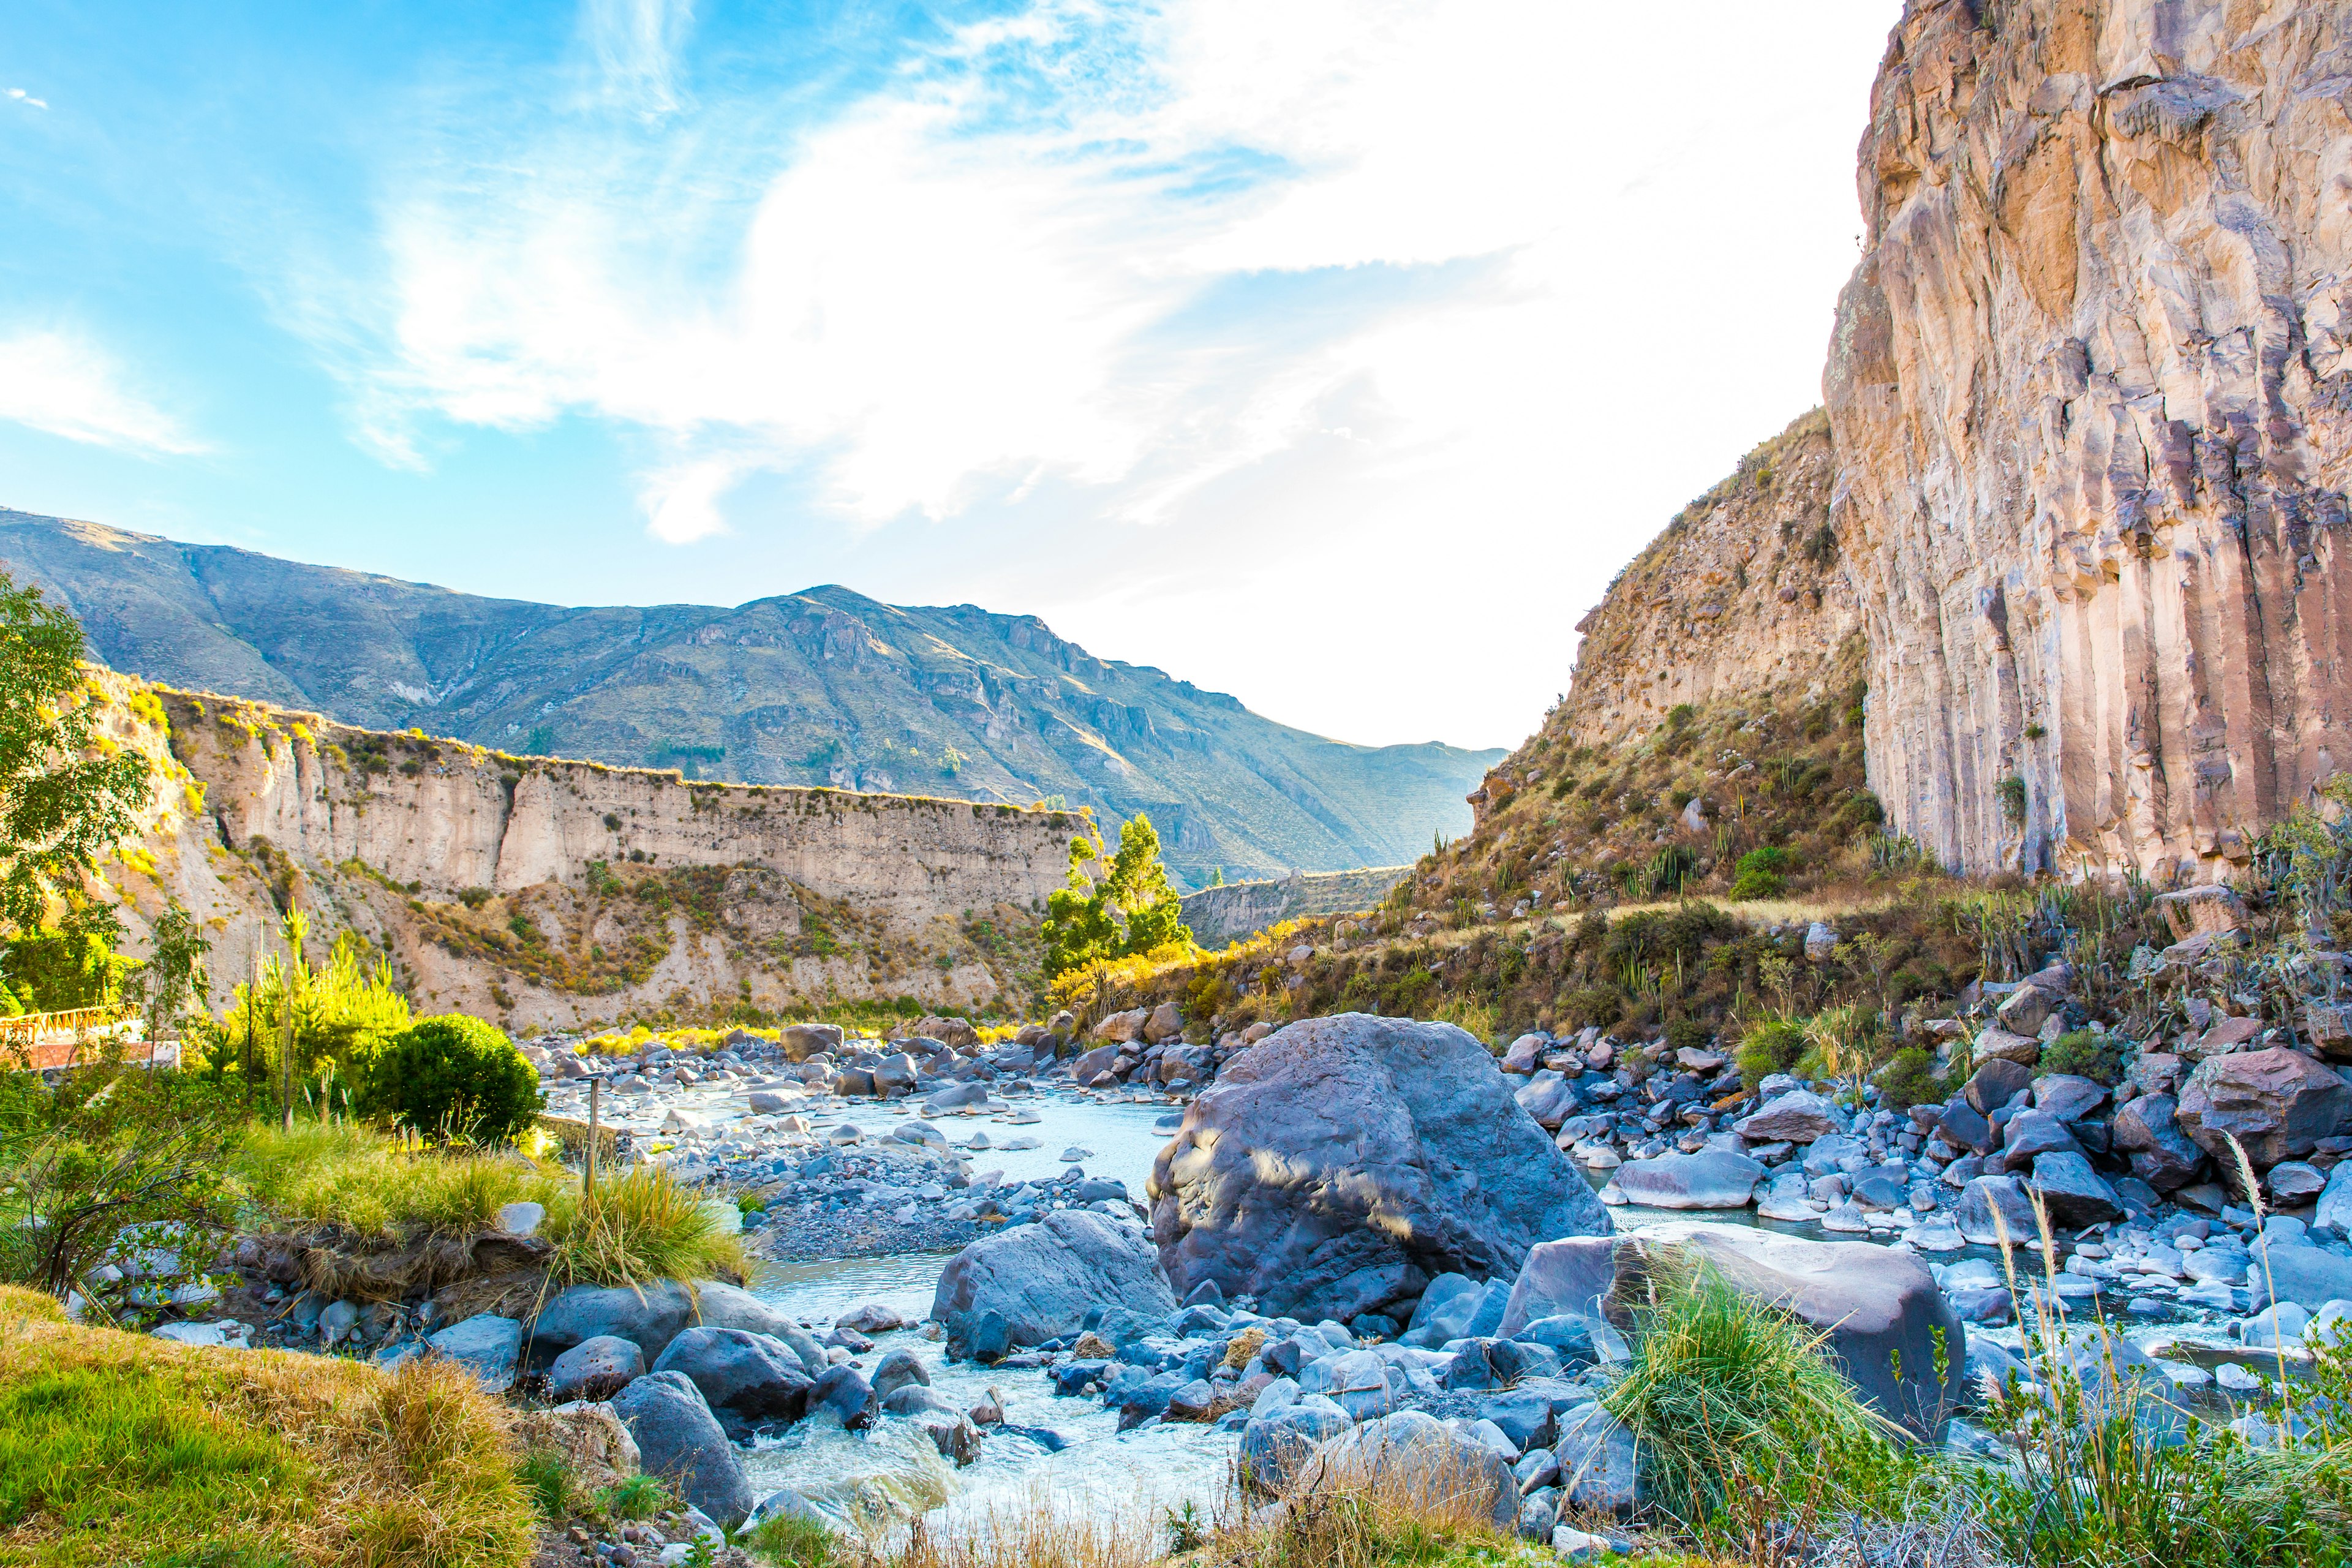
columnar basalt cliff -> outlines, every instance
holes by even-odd
[[[830,1001],[910,995],[944,1005],[979,1006],[1019,989],[1038,910],[1066,873],[1079,814],[926,797],[688,782],[676,773],[511,756],[425,735],[363,731],[241,700],[177,693],[110,675],[99,680],[110,739],[149,753],[161,780],[139,843],[109,873],[137,929],[174,898],[209,927],[215,1002],[277,943],[277,917],[290,907],[307,910],[319,952],[347,931],[394,958],[421,1005],[470,1009],[516,1025],[604,1021],[662,1008],[683,1016],[819,1007]]]
[[[1825,381],[1843,478],[1833,515],[1871,643],[1868,772],[1895,824],[1957,868],[2143,869],[2163,881],[2214,879],[2352,752],[2344,659],[2352,647],[2352,580],[2338,559],[2352,451],[2352,4],[2237,0],[1913,0],[1889,42],[1859,161],[1867,251],[1842,300]]]

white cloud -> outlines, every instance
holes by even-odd
[[[124,369],[99,347],[78,333],[59,329],[27,329],[0,338],[0,418],[74,441],[153,455],[192,455],[209,449],[173,418],[131,387]]]
[[[350,339],[373,346],[352,372],[372,441],[410,457],[419,419],[519,430],[579,414],[622,426],[646,454],[637,491],[652,535],[679,544],[726,531],[730,491],[762,469],[810,476],[825,505],[869,528],[906,515],[1014,530],[1030,496],[1056,495],[1070,520],[1014,566],[1000,598],[1112,655],[1150,659],[1317,726],[1365,738],[1516,736],[1566,679],[1572,622],[1633,549],[1745,448],[1814,402],[1830,306],[1853,254],[1852,149],[1894,0],[1837,0],[1796,11],[1718,0],[1676,11],[1487,0],[1194,0],[1135,18],[1070,0],[965,30],[869,97],[786,134],[754,96],[673,108],[691,9],[652,0],[591,0],[583,26],[610,94],[637,116],[561,119],[496,142],[434,144],[386,178],[383,277],[344,296],[385,301]],[[1507,606],[1531,656],[1466,689],[1393,625],[1469,627]],[[1318,646],[1370,637],[1368,678],[1332,683],[1309,674]],[[922,571],[893,558],[860,586],[901,593]],[[1094,567],[1082,582],[1045,566],[1076,540]],[[1202,574],[1185,555],[1213,547],[1223,569]]]
[[[29,96],[26,89],[16,88],[5,89],[7,98],[25,103],[30,107],[46,110],[51,106],[43,99]]]

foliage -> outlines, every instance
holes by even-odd
[[[507,1142],[531,1122],[543,1104],[536,1073],[503,1033],[485,1021],[455,1013],[423,1019],[386,1044],[363,1080],[359,1110],[433,1138],[493,1144]]]
[[[787,1513],[778,1513],[761,1521],[739,1538],[740,1542],[757,1558],[779,1568],[838,1568],[851,1560],[831,1531],[815,1520]]]
[[[102,1063],[71,1071],[53,1089],[29,1072],[7,1075],[0,1105],[0,1280],[30,1286],[61,1297],[70,1289],[96,1297],[87,1277],[98,1265],[124,1251],[158,1247],[186,1261],[157,1274],[201,1273],[227,1227],[229,1216],[221,1167],[237,1138],[241,1118],[205,1085],[173,1074],[154,1075]]]
[[[742,1278],[748,1265],[739,1236],[720,1228],[698,1195],[677,1183],[665,1167],[638,1165],[617,1180],[600,1183],[592,1198],[567,1187],[551,1204],[540,1233],[555,1246],[550,1276],[556,1288],[573,1283],[638,1286],[665,1279]]]
[[[1752,1026],[1741,1041],[1736,1058],[1745,1087],[1752,1091],[1768,1077],[1790,1071],[1806,1047],[1801,1023],[1779,1016],[1763,1019]]]
[[[299,1562],[325,1568],[523,1568],[532,1552],[532,1511],[506,1451],[504,1415],[459,1367],[427,1357],[389,1375],[344,1359],[262,1352],[226,1354],[58,1321],[18,1294],[0,1289],[0,1535],[9,1560],[90,1568],[129,1563],[276,1565]]]
[[[1738,858],[1729,896],[1736,900],[1779,898],[1785,889],[1788,877],[1796,868],[1796,858],[1788,848],[1779,846],[1766,846],[1751,850]]]
[[[285,1080],[281,1048],[283,1025],[290,1006],[294,1024],[293,1077],[297,1082],[319,1084],[318,1111],[341,1108],[341,1089],[364,1082],[383,1046],[412,1025],[409,1003],[398,989],[388,958],[368,952],[349,931],[337,941],[323,965],[313,967],[301,953],[299,921],[289,918],[289,955],[263,960],[257,983],[240,984],[221,1016],[195,1029],[203,1068],[216,1082],[233,1081],[247,1102],[276,1103]]]
[[[1191,931],[1183,923],[1181,901],[1162,866],[1159,838],[1147,816],[1139,815],[1122,825],[1118,844],[1098,879],[1087,868],[1106,864],[1101,839],[1082,835],[1072,841],[1067,886],[1050,894],[1043,931],[1045,975],[1050,981],[1093,964],[1192,942]]]
[[[2121,1037],[2084,1029],[2063,1034],[2042,1049],[2037,1070],[2045,1073],[2071,1074],[2086,1078],[2111,1088],[2121,1081],[2123,1068]]]
[[[1901,1049],[1872,1076],[1872,1081],[1880,1090],[1880,1104],[1886,1109],[1898,1110],[1944,1099],[1944,1084],[1935,1077],[1936,1063],[1933,1054],[1922,1047],[1907,1047]]]
[[[0,942],[0,1014],[56,1012],[106,1005],[120,1000],[131,963],[112,954],[109,934],[69,926],[28,930]]]
[[[0,571],[0,927],[27,931],[38,926],[51,900],[96,870],[98,857],[134,831],[134,812],[149,796],[149,764],[143,754],[107,744],[96,730],[94,697],[85,690],[81,662],[86,648],[80,627],[67,611],[45,602],[37,586],[21,585]]]
[[[1825,1338],[1734,1289],[1704,1266],[1693,1274],[1653,1276],[1654,1300],[1637,1312],[1638,1339],[1632,1363],[1602,1403],[1634,1435],[1653,1496],[1663,1509],[1700,1538],[1727,1546],[1738,1510],[1759,1495],[1784,1504],[1809,1499],[1813,1508],[1868,1508],[1884,1497],[1906,1463],[1896,1429],[1863,1405],[1821,1347]]]
[[[277,1225],[339,1225],[363,1235],[470,1234],[489,1226],[503,1205],[522,1200],[551,1205],[563,1183],[524,1161],[509,1154],[433,1151],[408,1138],[393,1138],[354,1122],[299,1121],[289,1130],[255,1124],[227,1159],[227,1170],[253,1219]]]
[[[130,974],[125,984],[125,997],[139,1005],[146,1018],[146,1037],[152,1041],[180,1031],[191,1005],[203,996],[210,983],[203,960],[212,945],[193,916],[174,898],[151,925],[151,957]]]

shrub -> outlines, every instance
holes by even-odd
[[[1943,1099],[1943,1086],[1935,1076],[1935,1062],[1931,1052],[1920,1047],[1908,1047],[1897,1051],[1894,1058],[1874,1074],[1872,1080],[1880,1090],[1882,1106],[1897,1110]]]
[[[1730,897],[1737,900],[1769,899],[1780,896],[1784,891],[1787,876],[1796,868],[1797,859],[1792,852],[1780,846],[1766,846],[1749,851],[1738,860]]]
[[[365,1085],[362,1110],[428,1136],[490,1143],[504,1143],[530,1123],[542,1103],[536,1073],[502,1032],[478,1018],[454,1014],[426,1018],[394,1038],[374,1062]]]
[[[2037,1068],[2040,1072],[2078,1075],[2112,1088],[2120,1081],[2123,1068],[2120,1041],[2115,1036],[2086,1030],[2063,1033],[2043,1048]]]
[[[637,1286],[666,1279],[694,1279],[723,1275],[740,1279],[747,1262],[739,1236],[720,1229],[700,1197],[677,1183],[665,1167],[641,1165],[630,1169],[621,1179],[600,1184],[592,1201],[570,1187],[556,1194],[541,1232],[556,1247],[549,1270],[558,1287],[573,1283]]]
[[[1805,1049],[1802,1026],[1788,1018],[1770,1018],[1753,1026],[1741,1042],[1736,1058],[1745,1086],[1752,1091],[1768,1077],[1790,1071]]]
[[[1709,1030],[1702,1023],[1686,1019],[1676,1019],[1668,1023],[1665,1029],[1665,1044],[1670,1054],[1686,1048],[1703,1050],[1709,1045],[1712,1037]]]

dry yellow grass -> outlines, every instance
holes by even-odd
[[[100,1568],[137,1562],[298,1563],[346,1568],[521,1568],[534,1549],[533,1510],[516,1478],[506,1413],[454,1364],[415,1361],[390,1376],[356,1363],[284,1352],[191,1349],[133,1334],[68,1324],[47,1296],[0,1287],[0,1563]]]

